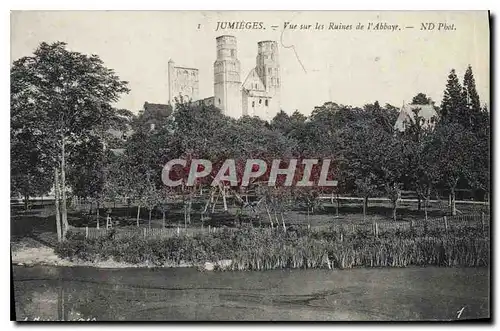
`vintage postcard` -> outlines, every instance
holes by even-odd
[[[484,11],[16,11],[11,13],[10,111],[11,260],[14,321],[423,321],[491,320],[491,298],[490,39],[490,16]]]

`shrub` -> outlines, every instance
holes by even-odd
[[[490,243],[481,231],[475,228],[451,229],[447,232],[436,230],[428,231],[426,235],[421,231],[394,230],[382,232],[377,239],[368,231],[359,230],[341,234],[330,229],[317,232],[299,228],[285,232],[281,228],[271,229],[245,227],[237,231],[222,230],[216,233],[162,238],[146,239],[141,235],[124,238],[119,238],[114,234],[87,241],[77,234],[68,234],[68,239],[55,250],[60,257],[72,259],[76,258],[87,261],[111,258],[115,260],[134,264],[147,263],[158,266],[176,264],[183,262],[195,264],[210,261],[214,262],[224,259],[231,259],[233,270],[259,270],[285,268],[333,268],[374,267],[404,267],[412,265],[424,266],[428,265],[443,266],[489,266]]]

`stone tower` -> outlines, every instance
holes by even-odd
[[[199,74],[198,69],[179,66],[175,65],[174,61],[171,58],[168,63],[168,84],[169,88],[168,99],[169,104],[175,108],[176,98],[178,102],[186,102],[198,100],[199,96]]]
[[[216,38],[216,60],[214,63],[214,105],[222,110],[223,114],[236,118],[241,117],[242,113],[241,78],[240,77],[240,63],[237,57],[237,42],[234,36],[223,35]]]
[[[258,54],[256,60],[256,69],[257,73],[265,87],[266,94],[271,98],[268,113],[268,118],[273,118],[280,110],[281,105],[280,100],[280,70],[279,59],[278,46],[276,41],[260,41],[258,44]]]
[[[174,88],[174,67],[175,63],[171,58],[168,62],[168,89],[169,87],[168,96],[168,104],[174,106],[174,99],[175,95]]]

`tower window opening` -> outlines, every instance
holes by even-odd
[[[255,107],[255,101],[252,101],[252,107]]]
[[[235,51],[233,48],[231,51],[231,57],[235,57]]]
[[[268,73],[271,74],[272,74],[272,68],[268,68]]]
[[[268,106],[268,100],[266,98],[265,102],[265,106]]]
[[[219,97],[218,102],[220,106],[221,102],[220,98]]]
[[[262,102],[262,99],[259,99],[259,104],[263,103]]]

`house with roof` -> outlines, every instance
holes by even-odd
[[[408,126],[415,122],[416,116],[417,114],[423,120],[422,127],[426,127],[433,126],[439,117],[438,113],[432,104],[423,105],[413,104],[403,104],[398,117],[394,125],[394,129],[401,132],[404,132]]]

